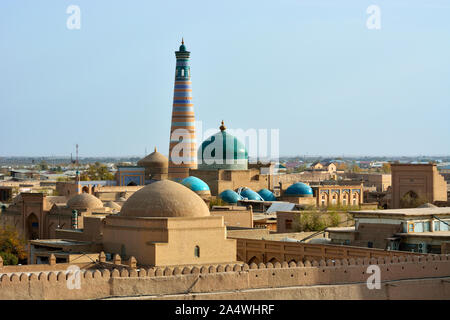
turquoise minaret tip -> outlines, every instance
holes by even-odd
[[[186,51],[186,48],[184,44],[184,38],[182,38],[182,42],[180,43],[182,43],[180,47],[179,46],[179,51]]]

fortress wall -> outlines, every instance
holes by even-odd
[[[393,283],[384,283],[379,290],[369,290],[365,284],[352,284],[317,286],[300,286],[279,288],[259,289],[253,289],[237,291],[202,293],[194,293],[174,295],[152,296],[137,297],[134,299],[153,300],[241,300],[348,300],[385,300],[408,299],[419,299],[448,300],[450,296],[450,279],[435,278],[431,279],[409,280],[400,281]],[[254,302],[250,304],[258,304]]]
[[[328,260],[283,263],[237,264],[228,264],[140,269],[89,270],[81,270],[80,289],[69,289],[67,285],[71,275],[63,271],[56,271],[36,273],[20,273],[4,274],[0,276],[0,299],[86,299],[127,296],[143,296],[218,293],[251,290],[266,292],[248,296],[253,298],[270,299],[287,296],[294,298],[302,295],[301,291],[295,290],[290,294],[285,292],[279,295],[272,295],[272,292],[282,292],[278,289],[300,286],[317,286],[326,285],[326,290],[332,290],[330,286],[354,284],[359,284],[343,295],[348,298],[360,298],[351,290],[363,291],[355,289],[364,286],[370,274],[367,274],[367,266],[376,264],[381,268],[381,282],[397,280],[419,280],[408,285],[393,286],[394,297],[417,297],[426,298],[435,297],[431,286],[421,289],[416,284],[427,278],[441,278],[450,277],[450,255],[410,256],[376,258]],[[450,299],[449,290],[449,279],[441,282],[434,290],[442,295],[439,299]],[[385,299],[387,295],[379,290],[371,290],[376,298]],[[329,293],[328,298],[340,297]]]

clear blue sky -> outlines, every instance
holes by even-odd
[[[280,128],[280,155],[420,155],[450,154],[450,0],[352,1],[295,0],[159,1],[137,0],[0,0],[0,156],[35,156],[70,155],[78,142],[81,156],[110,156],[143,155],[146,147],[150,153],[155,145],[165,154],[168,150],[176,50],[182,36],[191,55],[191,66],[196,117],[203,122],[204,128],[217,128],[222,118],[230,128]],[[366,8],[373,3],[381,7],[381,30],[368,30]],[[66,29],[67,7],[72,4],[81,7],[81,30]]]

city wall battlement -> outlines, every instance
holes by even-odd
[[[113,297],[160,296],[167,295],[217,294],[262,289],[267,291],[265,296],[247,296],[247,298],[261,298],[270,299],[276,297],[269,293],[283,288],[302,287],[295,289],[298,295],[299,290],[306,290],[305,287],[318,286],[355,285],[365,288],[364,298],[385,299],[385,295],[380,295],[380,290],[368,290],[365,284],[370,274],[366,272],[369,265],[379,265],[381,282],[412,280],[416,281],[413,298],[430,298],[450,299],[450,271],[450,255],[409,256],[396,257],[321,260],[275,263],[228,264],[142,268],[98,269],[80,270],[79,275],[79,288],[70,289],[68,283],[77,276],[66,271],[59,271],[4,273],[4,268],[0,268],[0,299],[95,299]],[[398,298],[411,297],[411,286],[397,284]],[[419,290],[425,279],[431,279],[434,284],[429,290]],[[355,293],[349,297],[361,298],[361,296],[354,297]]]

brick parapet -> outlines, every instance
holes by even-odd
[[[118,269],[93,269],[80,271],[81,289],[69,289],[67,285],[71,275],[66,271],[29,272],[4,274],[0,275],[0,299],[86,299],[119,296],[148,295],[212,292],[236,290],[299,286],[329,285],[366,282],[369,275],[366,268],[370,265],[379,265],[382,282],[395,280],[450,277],[450,255],[438,255],[416,256],[409,255],[397,257],[336,259],[275,263],[245,264],[239,263],[231,264],[161,267],[133,269],[122,268]]]

